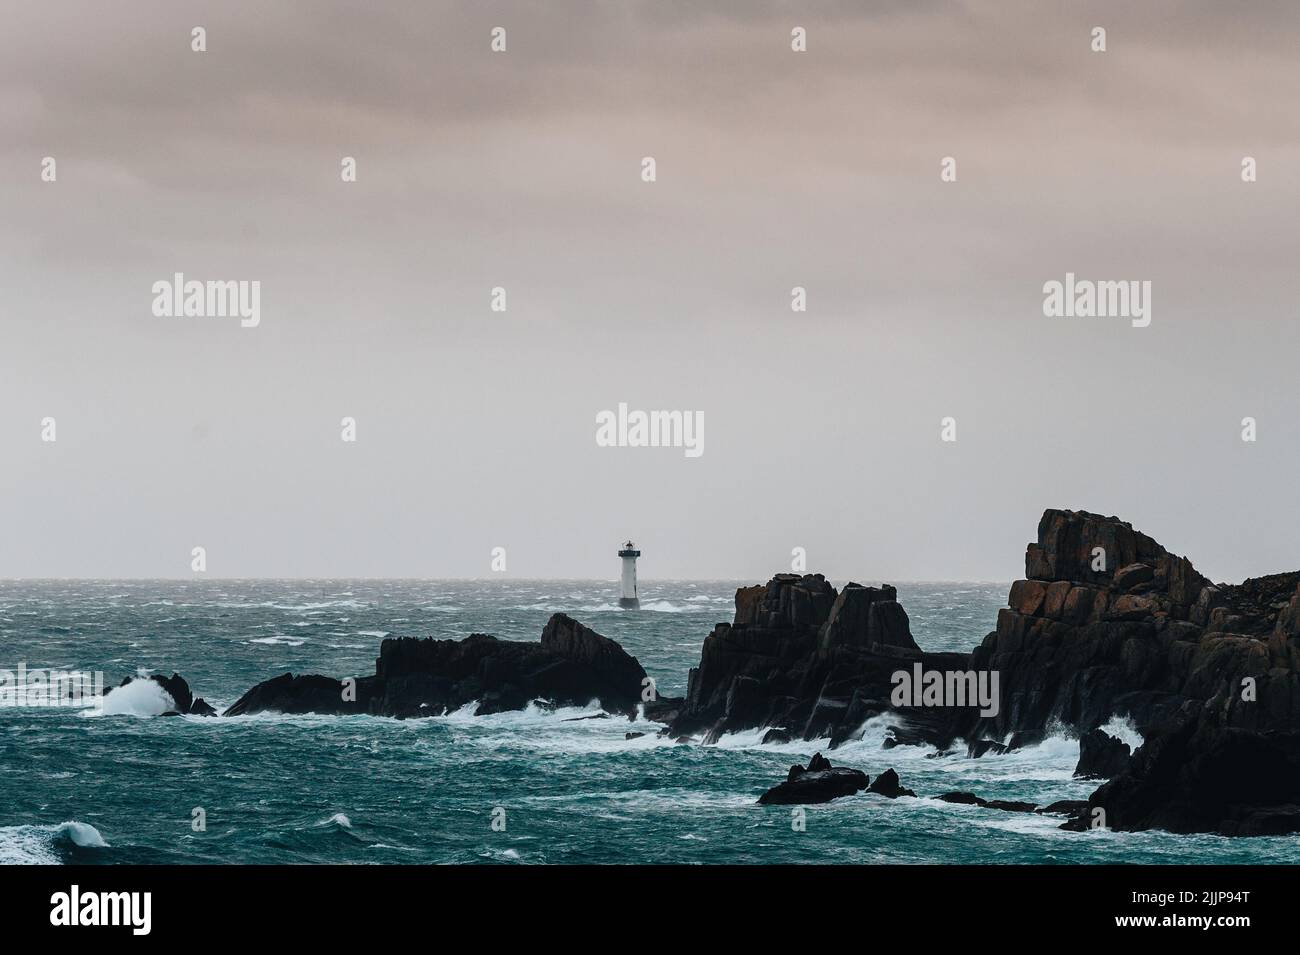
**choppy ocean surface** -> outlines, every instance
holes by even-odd
[[[1060,832],[1058,817],[1000,812],[936,801],[863,795],[807,808],[806,832],[791,829],[791,807],[755,805],[757,797],[824,744],[759,746],[760,731],[726,738],[718,746],[678,745],[654,737],[656,726],[614,718],[571,721],[596,710],[528,711],[478,718],[463,712],[424,720],[262,715],[236,718],[158,717],[161,698],[141,688],[99,714],[65,708],[0,705],[0,863],[962,863],[1300,863],[1299,839]],[[386,635],[459,638],[476,631],[535,641],[551,613],[562,610],[624,645],[668,695],[678,695],[713,623],[731,619],[736,582],[643,582],[641,611],[619,611],[615,583],[587,581],[321,581],[206,581],[0,582],[0,666],[103,672],[110,686],[137,672],[179,672],[208,701],[222,709],[257,682],[287,671],[346,675],[371,673],[380,641]],[[929,747],[880,748],[884,724],[830,754],[833,762],[876,774],[891,766],[922,797],[962,788],[990,798],[1050,801],[1088,796],[1095,784],[1071,780],[1078,741],[1062,737],[1005,756],[932,758]],[[929,650],[970,650],[993,627],[1007,584],[899,584],[917,641]],[[195,809],[206,814],[206,832],[193,831]],[[504,809],[505,831],[491,827],[496,808]],[[630,729],[651,733],[629,742]]]

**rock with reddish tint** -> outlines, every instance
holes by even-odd
[[[911,635],[909,620],[892,586],[869,587],[850,582],[839,591],[821,575],[778,574],[764,586],[738,589],[733,623],[719,623],[704,641],[698,665],[690,671],[685,702],[669,730],[675,734],[702,733],[706,743],[716,742],[723,734],[765,727],[780,730],[772,739],[812,739],[830,737],[832,747],[860,736],[866,721],[890,709],[894,674],[920,661],[926,669],[967,669],[970,658],[965,654],[925,654]],[[953,739],[953,727],[969,715],[949,709],[916,707],[900,710],[896,735],[909,742],[942,743]]]
[[[1115,588],[1122,591],[1128,591],[1139,585],[1154,581],[1155,569],[1151,564],[1135,563],[1125,566],[1116,572],[1113,583]]]
[[[995,630],[972,655],[972,668],[999,672],[1002,705],[997,716],[979,717],[959,731],[967,739],[1041,738],[1056,724],[1081,733],[1080,775],[1111,778],[1066,827],[1087,828],[1094,824],[1092,809],[1105,809],[1113,829],[1165,828],[1174,831],[1214,831],[1238,835],[1289,831],[1300,814],[1300,786],[1275,786],[1268,780],[1295,772],[1290,734],[1300,734],[1300,572],[1254,578],[1237,585],[1210,584],[1190,562],[1116,518],[1082,512],[1048,510],[1040,521],[1038,539],[1026,548],[1026,579],[1014,583]],[[1135,752],[1097,729],[1115,716],[1129,717],[1147,742]]]
[[[1192,657],[1187,651],[1201,633],[1188,619],[1207,584],[1188,562],[1123,521],[1086,512],[1047,510],[1040,521],[1038,539],[1026,550],[1026,579],[1013,583],[1006,610],[1000,612],[996,629],[972,655],[972,667],[998,671],[1002,696],[999,713],[965,728],[967,736],[1005,739],[1016,733],[1040,740],[1055,722],[1085,733],[1119,714],[1146,722],[1180,702]],[[1214,604],[1229,603],[1226,596]]]

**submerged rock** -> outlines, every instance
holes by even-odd
[[[999,800],[986,800],[972,793],[963,791],[944,793],[936,798],[943,801],[956,804],[975,805],[980,807],[1012,812],[1034,812],[1038,809],[1035,803],[1021,801]]]
[[[791,767],[786,781],[765,792],[757,801],[761,804],[814,804],[827,802],[839,797],[852,795],[867,788],[869,783],[869,777],[861,771],[842,767],[832,767],[829,761],[817,752],[806,767],[797,765]]]
[[[1005,811],[1030,813],[1035,812],[1037,808],[1037,804],[1026,801],[1004,800],[989,800],[983,804],[987,808]]]
[[[551,616],[538,643],[504,641],[485,634],[473,634],[461,641],[406,638],[383,640],[374,675],[345,681],[317,675],[283,675],[254,686],[226,711],[227,716],[261,712],[340,714],[356,713],[400,717],[434,716],[477,702],[476,715],[521,709],[538,698],[554,706],[585,706],[594,700],[606,711],[634,715],[639,709],[648,679],[640,664],[616,643],[561,613]],[[646,705],[647,716],[654,708],[672,707],[676,702],[662,699]]]

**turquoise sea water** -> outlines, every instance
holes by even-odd
[[[791,807],[759,807],[755,799],[824,742],[759,747],[760,732],[725,738],[718,746],[678,745],[653,737],[656,726],[618,718],[575,720],[596,710],[529,711],[478,718],[463,712],[426,720],[262,715],[227,719],[161,718],[148,694],[138,692],[101,716],[66,708],[0,705],[0,863],[768,863],[1063,862],[1225,863],[1300,862],[1300,839],[1060,832],[1059,818],[999,812],[923,798],[959,788],[990,798],[1048,801],[1088,796],[1094,785],[1071,780],[1078,744],[1064,735],[1003,757],[935,757],[928,747],[879,748],[885,727],[869,725],[863,739],[830,753],[831,761],[876,774],[892,766],[921,799],[861,795],[806,809],[806,832],[792,829]],[[535,641],[551,613],[562,610],[624,645],[657,681],[662,694],[678,695],[713,623],[731,619],[736,582],[643,582],[641,611],[618,611],[616,584],[602,581],[55,581],[0,583],[0,666],[103,672],[111,685],[138,671],[182,673],[196,694],[221,708],[257,682],[280,673],[369,674],[383,635],[460,638],[474,631]],[[899,594],[919,643],[929,650],[969,650],[993,627],[1007,584],[899,583]],[[206,813],[206,832],[192,830],[195,808]],[[504,810],[504,832],[491,826],[497,809]]]

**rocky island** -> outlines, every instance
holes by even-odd
[[[648,719],[664,719],[672,714],[678,701],[658,698],[642,666],[619,645],[560,612],[550,618],[538,643],[499,640],[488,634],[473,634],[460,641],[407,638],[384,639],[374,674],[348,680],[316,675],[285,674],[256,685],[223,713],[228,717],[268,711],[285,713],[366,714],[404,718],[434,716],[477,702],[476,716],[524,708],[537,699],[555,706],[584,706],[596,700],[605,711],[632,716],[643,706]]]
[[[1082,736],[1080,776],[1115,777],[1098,789],[1068,827],[1085,828],[1096,821],[1119,830],[1159,829],[1244,835],[1300,831],[1300,571],[1252,579],[1237,585],[1212,584],[1181,558],[1121,520],[1080,511],[1047,510],[1026,553],[1026,578],[1015,582],[994,631],[969,654],[926,654],[916,646],[894,589],[848,585],[839,593],[820,575],[777,575],[766,586],[738,590],[734,623],[718,625],[708,637],[671,733],[702,731],[706,743],[725,732],[769,726],[784,737],[830,738],[832,747],[854,736],[867,718],[888,712],[895,721],[893,743],[927,743],[945,749],[961,741],[973,757],[1039,742],[1058,726]],[[995,715],[983,715],[976,706],[896,707],[890,704],[891,675],[916,660],[928,669],[998,673],[1001,698]],[[1114,717],[1128,717],[1146,740],[1135,753],[1098,729]]]

